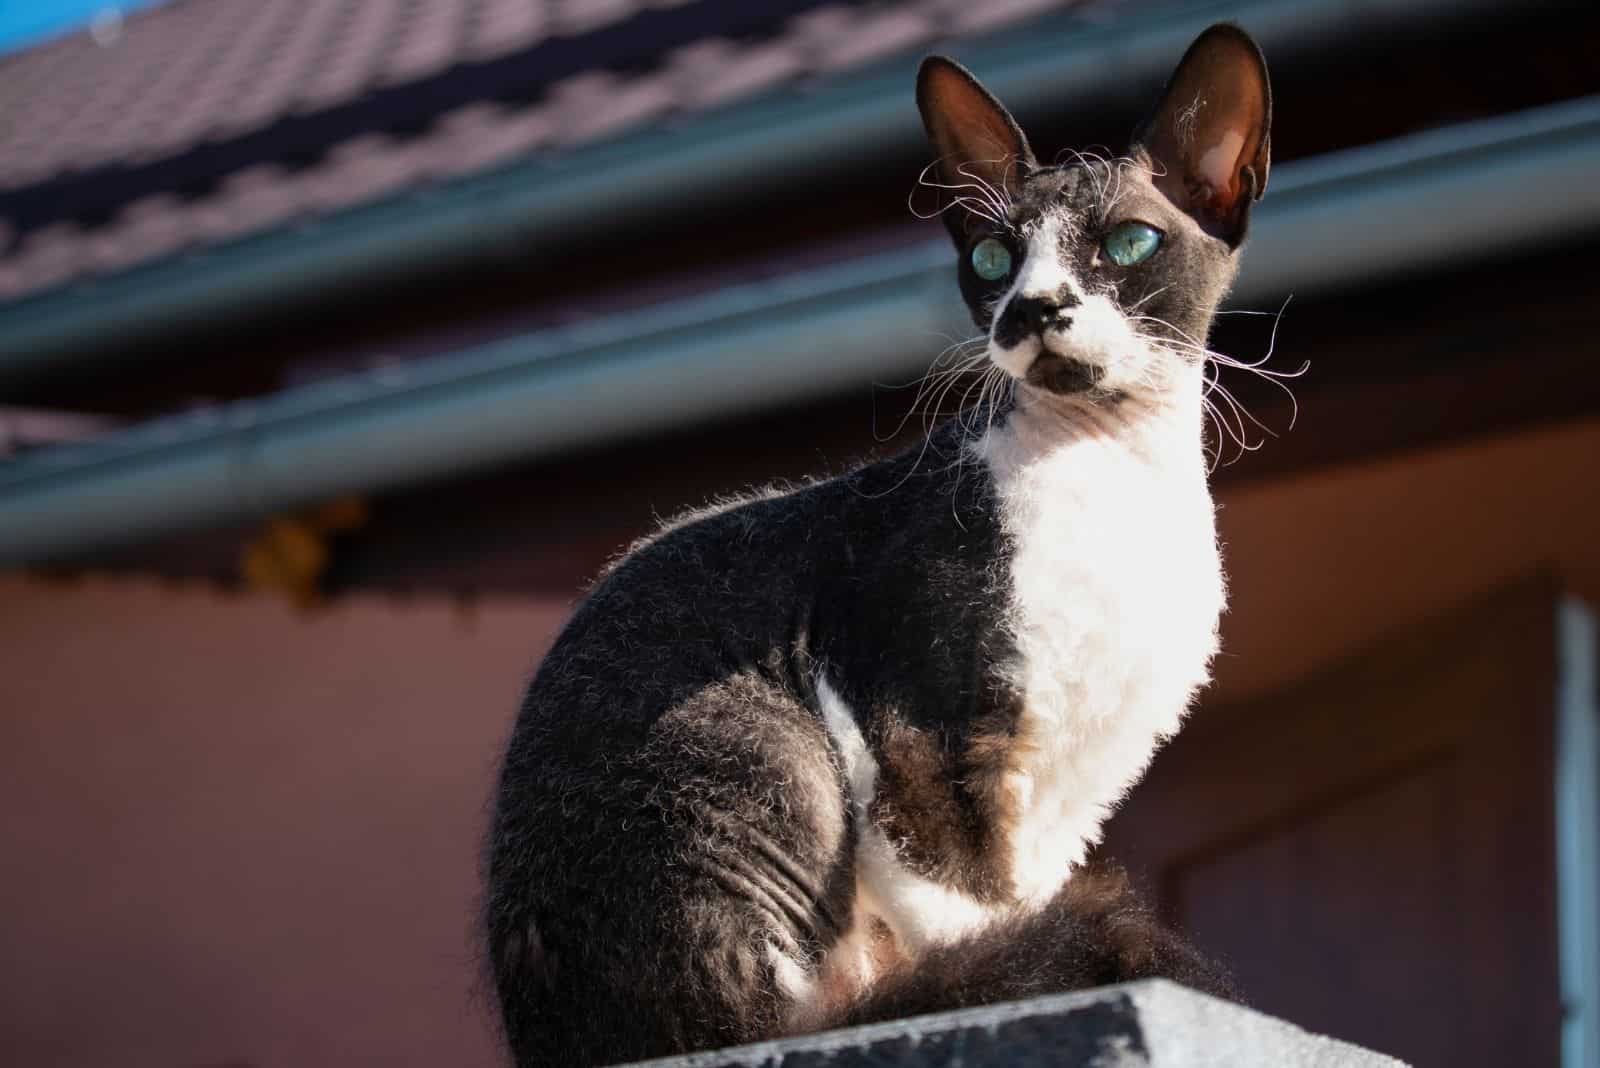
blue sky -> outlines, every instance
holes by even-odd
[[[107,0],[0,0],[0,53],[9,52],[86,25],[97,12],[103,9],[119,9],[124,13],[151,6],[161,0],[120,0],[114,3]]]

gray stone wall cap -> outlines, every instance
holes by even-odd
[[[1165,980],[1148,980],[1028,1000],[963,1010],[639,1063],[638,1068],[880,1068],[903,1065],[918,1068],[1026,1068],[1047,1065],[1074,1068],[1403,1068],[1403,1061],[1307,1031],[1285,1021],[1202,994]]]

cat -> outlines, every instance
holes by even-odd
[[[505,755],[486,856],[485,934],[507,1042],[519,1066],[599,1064],[759,1040],[813,1029],[1160,974],[1229,996],[1227,975],[1150,916],[1119,879],[1084,866],[1102,824],[1207,681],[1225,594],[1203,443],[1204,337],[1235,272],[1251,209],[1267,185],[1271,97],[1264,58],[1244,31],[1224,23],[1197,37],[1122,159],[1073,154],[1062,165],[1042,166],[1007,110],[955,61],[930,56],[918,71],[917,101],[932,142],[963,294],[1005,396],[983,419],[949,419],[917,449],[833,479],[722,503],[666,524],[608,568],[561,632],[528,688]]]

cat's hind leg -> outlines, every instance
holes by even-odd
[[[1138,898],[1123,875],[1115,870],[1079,871],[1055,897],[1037,910],[1022,911],[970,936],[933,948],[913,963],[885,973],[867,994],[827,1023],[831,1026],[845,1026],[1038,996],[1146,978],[1166,978],[1215,996],[1238,1001],[1238,994],[1227,971],[1159,921],[1153,911]]]
[[[822,727],[801,704],[758,679],[731,679],[684,699],[654,722],[641,745],[590,761],[547,752],[521,757],[536,774],[508,773],[491,861],[488,918],[490,949],[508,1042],[519,1066],[604,1064],[771,1038],[792,1030],[820,993],[818,964],[851,923],[854,847],[841,777]]]

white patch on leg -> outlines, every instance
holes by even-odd
[[[841,756],[850,790],[852,809],[858,819],[865,817],[866,809],[874,797],[878,769],[853,715],[825,677],[816,678],[817,694],[825,725]]]
[[[824,677],[815,682],[824,723],[839,750],[850,787],[853,816],[858,832],[856,913],[864,918],[877,917],[889,928],[902,952],[915,957],[930,945],[952,941],[985,926],[1003,914],[955,890],[914,873],[902,863],[887,836],[867,815],[875,793],[878,768],[852,713]]]
[[[767,956],[779,988],[797,1007],[809,1006],[815,999],[817,991],[817,981],[805,967],[780,949],[777,945],[769,944],[767,948]]]

